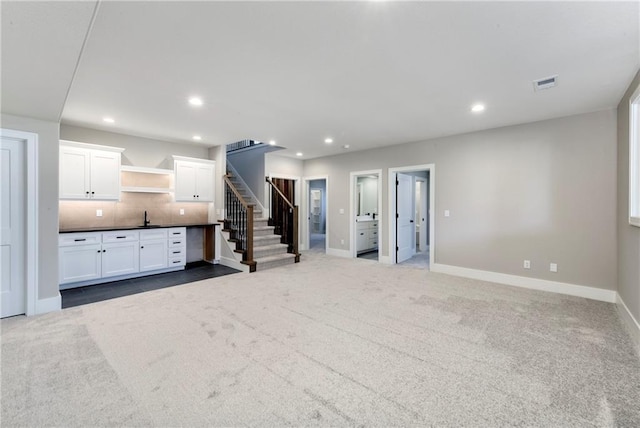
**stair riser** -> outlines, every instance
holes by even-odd
[[[274,230],[273,228],[267,229],[257,229],[257,231],[254,227],[254,238],[260,236],[273,236],[274,234]]]
[[[268,235],[270,236],[260,237],[257,240],[255,236],[254,239],[254,247],[264,246],[278,244],[280,243],[281,237],[278,235]]]
[[[281,254],[287,254],[287,248],[288,247],[284,246],[283,247],[278,249],[274,249],[260,250],[258,246],[258,248],[254,248],[254,259],[276,255]]]
[[[257,263],[257,271],[261,271],[269,269],[286,265],[294,264],[295,262],[295,257],[280,260],[261,263]]]

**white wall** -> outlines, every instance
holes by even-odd
[[[37,168],[38,172],[38,193],[37,197],[38,211],[37,217],[38,239],[38,268],[37,299],[44,299],[54,298],[59,295],[58,278],[58,187],[59,127],[58,123],[2,114],[1,119],[1,127],[4,128],[34,133],[38,134]]]
[[[598,112],[370,150],[305,161],[304,176],[329,176],[329,248],[343,250],[349,249],[349,172],[382,168],[383,202],[381,247],[383,256],[388,256],[388,168],[428,164],[435,164],[435,213],[435,259],[437,263],[615,290],[617,281],[616,259],[616,110]],[[521,269],[524,258],[533,261],[531,270]],[[549,272],[549,262],[558,263],[558,273]],[[445,209],[450,210],[451,218],[442,216]]]

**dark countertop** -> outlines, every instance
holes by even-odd
[[[59,233],[96,232],[102,232],[120,230],[145,230],[161,228],[186,227],[195,227],[218,226],[221,224],[219,223],[193,223],[189,224],[156,225],[154,224],[146,227],[142,226],[124,226],[102,227],[69,228],[67,229],[59,229]]]

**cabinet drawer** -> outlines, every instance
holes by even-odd
[[[169,248],[168,252],[168,256],[171,257],[181,257],[185,255],[186,251],[187,250],[183,247],[172,247],[174,248]]]
[[[186,262],[186,257],[184,256],[180,256],[176,257],[170,257],[169,260],[168,267],[185,266]]]
[[[176,238],[169,236],[168,243],[169,247],[185,247],[186,245],[186,240],[183,238]]]
[[[128,230],[124,230],[122,231],[114,231],[102,233],[102,242],[105,243],[118,242],[135,241],[139,241],[139,235],[138,231]]]
[[[140,233],[140,240],[166,239],[168,235],[167,234],[167,229],[154,229],[152,230],[142,230],[138,233]]]
[[[89,232],[87,233],[69,233],[59,234],[59,246],[70,246],[79,245],[96,244],[100,244],[102,239],[101,233],[97,232]]]
[[[184,227],[177,227],[175,228],[168,228],[168,234],[169,238],[179,237],[184,238],[186,237],[186,228]]]

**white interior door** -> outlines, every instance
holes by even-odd
[[[398,173],[396,181],[397,185],[396,191],[397,201],[397,214],[396,218],[397,226],[397,263],[407,260],[413,255],[414,251],[415,227],[414,220],[413,191],[412,187],[413,178],[409,175]]]
[[[25,171],[25,143],[2,137],[0,149],[0,189],[1,194],[0,217],[0,256],[1,262],[0,269],[0,283],[1,317],[6,317],[26,313],[25,290],[26,286],[25,279],[26,275],[25,266],[25,245],[26,240],[25,225],[26,212],[25,205]]]

